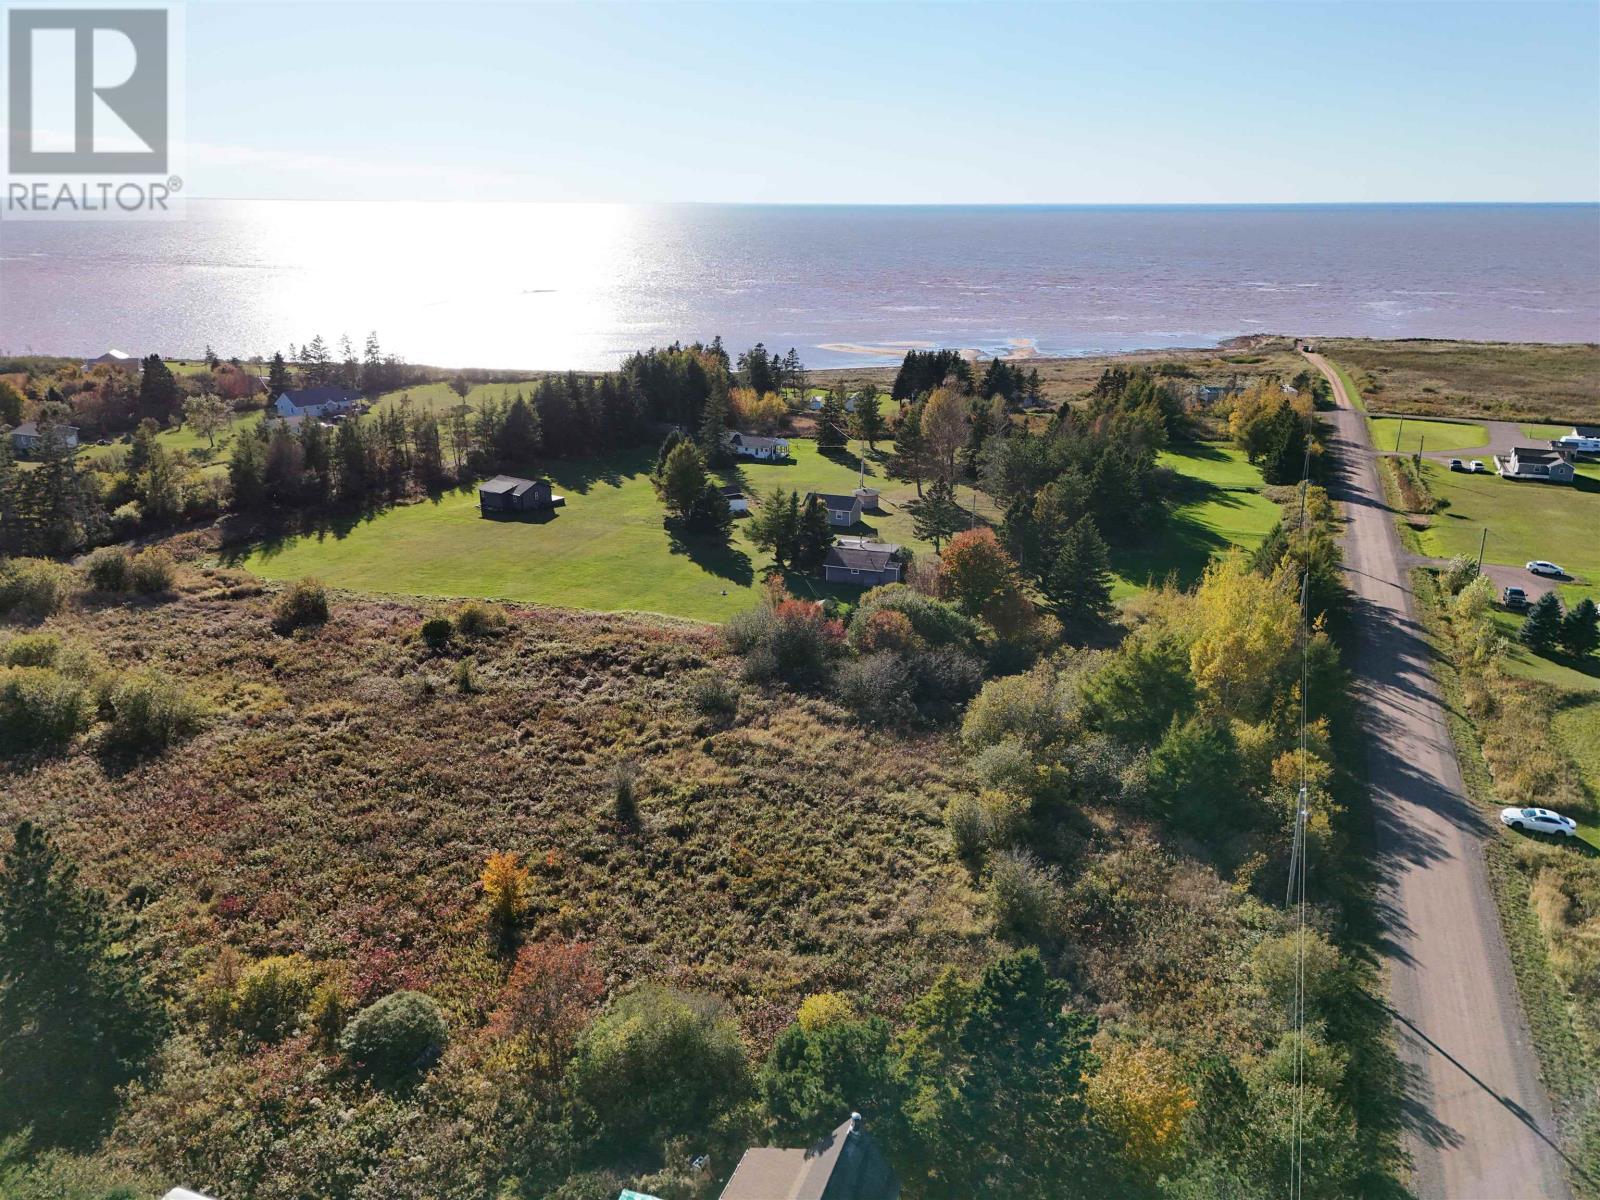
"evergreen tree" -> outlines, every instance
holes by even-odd
[[[1041,589],[1063,625],[1080,627],[1103,619],[1110,610],[1110,572],[1107,548],[1092,518],[1082,517],[1068,530],[1041,583]]]
[[[275,351],[269,364],[267,386],[269,401],[275,401],[278,396],[292,389],[290,374],[282,353]]]
[[[771,552],[777,565],[781,567],[788,565],[796,555],[800,525],[799,497],[797,492],[776,487],[756,508],[754,514],[746,524],[746,531],[753,544],[760,550]]]
[[[701,450],[707,464],[714,467],[726,465],[730,458],[725,439],[728,427],[729,397],[725,386],[714,384],[706,400],[703,410],[699,442]]]
[[[1304,419],[1289,403],[1282,403],[1269,419],[1265,435],[1266,449],[1261,461],[1261,465],[1264,481],[1273,484],[1297,483],[1303,475],[1308,436]]]
[[[699,495],[691,506],[685,518],[685,526],[698,533],[727,535],[732,529],[732,512],[716,481],[708,479]]]
[[[675,428],[667,434],[659,450],[652,471],[653,476],[660,477],[665,469],[665,465],[673,450],[684,441],[684,437],[679,429]]]
[[[1593,599],[1586,597],[1568,611],[1562,622],[1559,637],[1561,646],[1574,656],[1581,657],[1591,654],[1600,646],[1600,612]]]
[[[660,474],[655,481],[657,492],[666,507],[669,517],[684,519],[688,518],[696,502],[704,494],[708,481],[704,459],[695,445],[685,440],[680,442],[668,455]]]
[[[1554,592],[1546,592],[1539,598],[1530,611],[1519,632],[1520,641],[1537,653],[1544,654],[1554,647],[1562,629],[1563,621],[1561,606]]]
[[[739,377],[744,386],[751,388],[759,394],[778,390],[779,383],[773,368],[773,360],[762,343],[757,343],[754,347],[739,356],[737,365]]]
[[[360,389],[369,396],[374,396],[385,390],[385,377],[383,359],[378,337],[375,331],[370,331],[366,338],[360,372]]]
[[[38,467],[22,474],[24,522],[32,527],[33,552],[60,556],[77,551],[95,540],[105,525],[105,516],[77,467],[74,450],[67,445],[61,405],[41,404],[37,421],[39,438],[33,453]]]
[[[301,351],[301,368],[306,386],[312,387],[324,386],[333,383],[333,372],[330,354],[322,337],[318,333]]]
[[[816,440],[819,451],[825,451],[842,449],[848,441],[846,399],[842,386],[830,390],[817,417]]]
[[[138,406],[138,413],[141,418],[154,420],[163,425],[167,424],[181,411],[182,394],[175,377],[159,355],[152,354],[143,360]]]
[[[261,437],[252,432],[244,432],[235,441],[230,455],[229,475],[234,509],[249,512],[265,502],[265,461],[264,446]],[[355,425],[346,421],[345,425]]]
[[[889,469],[894,478],[915,484],[919,499],[923,493],[923,481],[928,473],[925,446],[921,428],[923,406],[920,400],[909,405],[900,415],[895,434],[895,451],[889,462]]]
[[[9,380],[0,379],[0,429],[21,423],[23,408],[23,398],[21,394]]]
[[[337,462],[338,491],[343,499],[357,500],[365,496],[371,484],[370,458],[365,435],[359,422],[347,420],[339,424],[335,438],[334,456]]]
[[[540,415],[534,406],[530,406],[520,390],[506,410],[494,449],[497,458],[508,465],[521,466],[533,462],[539,451],[542,430]]]
[[[886,426],[881,410],[879,393],[876,384],[865,384],[858,397],[856,411],[853,416],[852,429],[855,437],[868,443],[869,451],[875,449],[875,442],[884,438],[886,434]]]
[[[140,1074],[163,1034],[162,1009],[146,991],[134,961],[118,948],[104,896],[79,884],[75,867],[65,861],[43,832],[25,820],[19,824],[0,871],[0,1134],[32,1125],[35,1138],[50,1143],[93,1133],[115,1105],[115,1089]]]
[[[934,480],[922,497],[907,506],[912,509],[914,532],[919,539],[933,542],[936,551],[956,532],[969,526],[968,517],[956,501],[953,484],[948,480],[940,478]]]
[[[812,494],[800,512],[792,563],[795,568],[809,573],[819,571],[828,552],[834,544],[835,537],[825,504],[817,494]]]

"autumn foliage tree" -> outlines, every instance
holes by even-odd
[[[1032,614],[1015,562],[1001,545],[991,529],[982,527],[958,532],[943,549],[941,578],[944,595],[969,615],[983,618],[1002,636],[1014,636],[1026,626]]]
[[[1157,1045],[1116,1042],[1101,1053],[1099,1070],[1087,1080],[1085,1101],[1099,1125],[1121,1141],[1126,1159],[1142,1175],[1153,1180],[1176,1159],[1181,1150],[1185,1119],[1196,1103],[1173,1055]]]
[[[530,873],[515,852],[497,852],[489,855],[480,878],[484,892],[486,909],[491,936],[502,946],[509,946],[514,938],[517,927],[527,909],[527,891]]]
[[[1283,681],[1288,660],[1296,650],[1300,617],[1295,576],[1288,564],[1282,564],[1268,577],[1252,571],[1242,555],[1235,553],[1208,566],[1195,598],[1196,636],[1190,648],[1190,667],[1202,701],[1216,711],[1229,716],[1250,716],[1260,712]]]
[[[549,941],[527,944],[519,952],[490,1026],[498,1035],[524,1039],[536,1073],[559,1074],[605,993],[605,979],[593,962],[590,947],[581,943]]]

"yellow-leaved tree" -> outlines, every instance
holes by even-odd
[[[1286,669],[1297,648],[1299,613],[1296,576],[1291,566],[1283,564],[1268,578],[1253,571],[1242,553],[1236,551],[1210,565],[1197,592],[1193,618],[1197,631],[1190,650],[1191,670],[1203,703],[1217,713],[1249,719],[1263,712],[1289,674]]]
[[[1121,1139],[1127,1159],[1148,1177],[1154,1177],[1175,1159],[1181,1149],[1185,1117],[1197,1104],[1183,1080],[1176,1059],[1167,1051],[1155,1045],[1114,1042],[1100,1053],[1100,1069],[1087,1081],[1086,1101],[1102,1127]]]
[[[504,946],[510,943],[516,928],[527,908],[527,890],[531,872],[521,864],[520,856],[514,852],[495,852],[488,856],[480,878],[483,889],[491,934]]]

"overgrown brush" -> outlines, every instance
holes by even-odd
[[[197,733],[206,723],[207,707],[178,683],[155,672],[143,671],[124,678],[112,688],[107,699],[110,717],[107,739],[108,746],[121,752],[137,755],[161,751]]]
[[[0,561],[0,617],[38,622],[60,611],[73,591],[75,580],[74,572],[64,565],[45,559],[13,558]]]
[[[325,587],[320,580],[309,577],[297,581],[280,596],[274,607],[273,628],[281,634],[288,634],[298,629],[326,623],[329,615],[329,606]]]

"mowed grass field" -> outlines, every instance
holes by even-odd
[[[317,575],[331,585],[355,591],[494,598],[605,611],[641,611],[716,621],[752,605],[770,559],[748,542],[748,518],[738,518],[729,544],[695,538],[676,540],[663,526],[661,507],[648,478],[655,451],[644,448],[596,460],[540,465],[567,503],[553,513],[518,520],[486,519],[479,515],[475,486],[252,549],[238,560],[246,568],[271,580]],[[745,464],[720,474],[758,498],[774,487],[848,494],[858,483],[855,460],[822,456],[811,441],[793,440],[793,461],[785,464]],[[868,457],[868,483],[880,489],[884,510],[850,531],[910,546],[919,554],[932,554],[932,546],[916,540],[906,503],[915,498],[915,488],[884,478],[880,447],[877,460]],[[792,575],[790,589],[801,596],[854,598],[860,589],[828,586],[815,579]],[[992,518],[992,509],[982,502],[979,514]],[[971,503],[972,492],[962,489],[962,503]]]
[[[1183,586],[1196,582],[1212,557],[1236,546],[1253,550],[1279,520],[1279,506],[1264,494],[1265,485],[1259,469],[1248,462],[1243,452],[1225,443],[1204,443],[1171,449],[1161,454],[1160,463],[1185,477],[1178,500],[1161,529],[1138,546],[1113,552],[1112,563],[1116,577],[1112,597],[1119,601],[1173,574]]]
[[[516,520],[484,519],[478,512],[475,487],[454,490],[423,502],[332,523],[324,530],[271,541],[235,556],[236,563],[267,579],[284,580],[313,575],[343,590],[449,597],[481,597],[605,611],[643,611],[718,622],[753,604],[772,560],[750,543],[741,517],[727,546],[703,539],[676,539],[663,527],[661,507],[647,479],[654,453],[645,449],[579,463],[549,463],[541,467],[567,502],[556,513]],[[1197,579],[1212,556],[1234,545],[1254,547],[1278,519],[1278,507],[1263,494],[1260,473],[1233,448],[1209,444],[1165,453],[1162,461],[1190,481],[1165,526],[1143,545],[1113,554],[1114,598],[1123,598],[1172,574],[1187,585]],[[757,498],[775,487],[848,493],[858,483],[854,459],[822,456],[811,441],[795,439],[788,464],[746,464],[722,474]],[[909,546],[919,555],[933,554],[932,545],[916,540],[907,504],[915,498],[915,487],[884,478],[881,450],[867,462],[869,485],[880,488],[883,509],[852,531]],[[861,590],[791,573],[788,585],[797,596],[855,598]],[[979,497],[979,515],[987,521],[998,517],[987,497]],[[964,487],[959,497],[970,504],[974,493]]]
[[[1482,530],[1489,529],[1484,551],[1485,562],[1519,566],[1535,557],[1557,562],[1573,577],[1569,582],[1552,582],[1564,605],[1571,606],[1586,596],[1600,599],[1600,466],[1581,464],[1576,487],[1504,480],[1493,474],[1473,475],[1452,472],[1439,463],[1424,462],[1423,470],[1434,495],[1447,503],[1417,535],[1421,552],[1432,557],[1477,556]],[[1514,673],[1569,689],[1594,690],[1600,687],[1600,659],[1594,660],[1594,672],[1579,671],[1552,659],[1531,654],[1514,641],[1523,616],[1499,610],[1495,621],[1512,644],[1508,665]]]
[[[1398,451],[1409,453],[1417,451],[1420,439],[1422,452],[1442,452],[1486,446],[1490,440],[1487,429],[1481,424],[1428,420],[1406,420],[1384,417],[1368,417],[1368,423],[1375,448],[1380,451]]]

